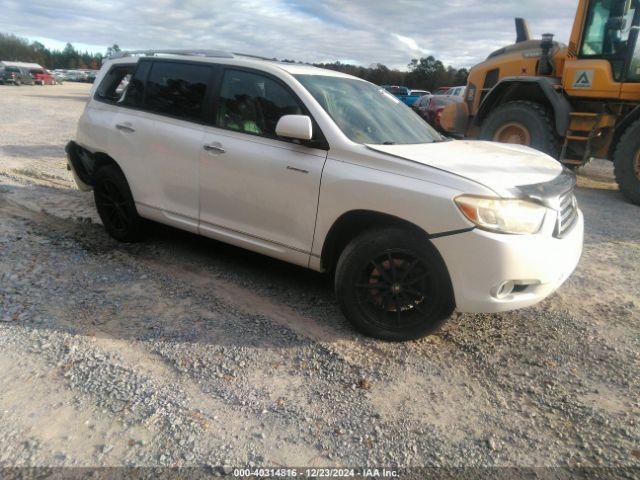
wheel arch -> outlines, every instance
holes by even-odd
[[[321,268],[326,271],[333,271],[342,252],[351,240],[363,232],[374,228],[393,227],[398,227],[410,229],[423,235],[427,241],[430,235],[424,229],[413,223],[396,216],[376,211],[375,210],[351,210],[344,213],[337,218],[330,228],[324,240],[321,252]]]
[[[124,172],[115,159],[103,152],[91,152],[79,145],[75,142],[71,141],[66,145],[65,150],[70,163],[74,171],[80,180],[88,186],[93,187],[95,182],[95,174],[103,165],[115,165],[124,175]]]
[[[556,132],[559,136],[564,136],[569,126],[571,106],[567,99],[555,87],[560,85],[557,79],[542,77],[506,77],[496,84],[482,101],[474,120],[475,124],[479,126],[495,108],[504,103],[517,100],[526,100],[541,103],[553,112]]]
[[[640,120],[640,104],[632,110],[616,125],[611,142],[608,149],[608,154],[607,158],[611,161],[613,161],[614,155],[619,142],[627,129],[633,125],[636,121]]]

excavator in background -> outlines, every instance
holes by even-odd
[[[554,41],[552,34],[544,34],[541,39],[532,39],[526,20],[516,19],[516,43],[491,53],[487,59],[471,69],[463,102],[449,105],[441,115],[440,124],[450,134],[501,142],[527,145],[552,155],[570,168],[582,166],[594,158],[604,158],[614,162],[615,177],[621,191],[630,202],[640,206],[640,0],[579,0],[568,46]]]

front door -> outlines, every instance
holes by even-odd
[[[255,71],[227,68],[224,73],[215,115],[215,127],[206,127],[200,165],[200,230],[202,234],[225,240],[259,252],[307,266],[313,239],[322,169],[328,152],[312,144],[297,143],[277,136],[274,127],[281,116],[289,114],[307,114],[302,104],[292,91],[277,79]]]

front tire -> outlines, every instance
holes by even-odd
[[[480,135],[481,139],[506,143],[526,145],[558,158],[560,149],[560,141],[555,131],[553,119],[549,112],[539,103],[521,100],[504,103],[493,110],[483,122]]]
[[[138,215],[130,188],[122,171],[116,165],[105,165],[96,171],[94,185],[94,198],[97,210],[107,232],[118,241],[131,243],[141,240],[144,236],[144,220]]]
[[[339,305],[345,316],[358,330],[367,335],[384,340],[401,341],[419,338],[437,329],[452,313],[455,305],[452,287],[447,269],[437,250],[430,243],[425,235],[408,229],[387,228],[367,231],[354,239],[343,251],[336,266],[335,289]]]
[[[620,190],[627,200],[636,205],[640,205],[640,120],[628,127],[620,139],[614,153],[614,174]]]

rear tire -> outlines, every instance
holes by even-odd
[[[526,145],[548,154],[557,159],[560,151],[560,140],[556,133],[552,116],[543,105],[535,102],[518,100],[505,103],[493,110],[484,121],[481,129],[480,138],[485,140]]]
[[[624,132],[616,147],[614,155],[614,174],[620,190],[627,200],[636,205],[640,205],[640,121],[636,121]]]
[[[444,261],[425,235],[408,229],[386,228],[367,231],[352,240],[342,253],[336,266],[335,289],[339,305],[346,318],[363,334],[384,340],[401,341],[419,338],[437,329],[451,314],[455,306],[452,286]]]
[[[122,171],[116,165],[105,165],[96,171],[94,185],[94,198],[99,215],[107,232],[118,241],[131,243],[136,242],[144,238],[145,229],[144,220],[138,215],[130,188]]]

